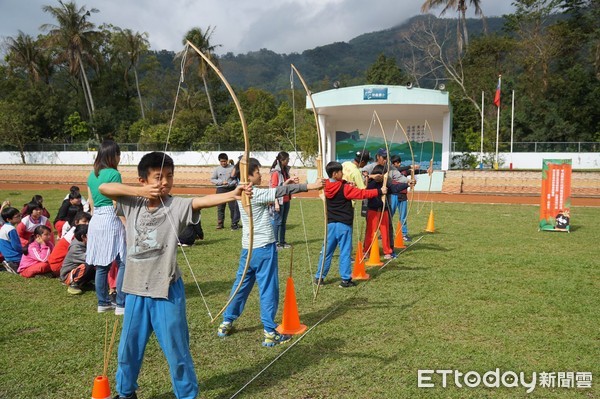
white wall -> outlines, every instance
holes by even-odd
[[[572,167],[574,170],[581,169],[600,169],[600,153],[562,153],[552,152],[546,153],[540,152],[538,153],[507,153],[499,153],[499,167],[503,169],[509,169],[511,161],[513,165],[513,169],[537,169],[541,170],[543,159],[572,159]],[[471,153],[479,159],[480,153]],[[463,153],[452,153],[452,155],[460,155]]]
[[[541,169],[543,159],[572,159],[573,169],[600,169],[600,153],[556,153],[512,153],[513,169]],[[28,152],[24,154],[27,164],[85,165],[92,165],[97,152],[82,152]],[[174,159],[175,165],[196,166],[217,165],[219,151],[207,152],[167,152]],[[121,165],[136,165],[146,152],[123,151],[121,155]],[[263,167],[270,166],[277,155],[277,152],[251,152],[251,156],[257,158]],[[0,152],[0,164],[22,164],[19,152]],[[294,167],[315,167],[311,159],[303,164],[296,153],[290,152],[290,165]],[[506,169],[510,167],[511,153],[499,153],[500,167]],[[241,151],[221,151],[227,153],[229,157],[237,161],[237,157],[241,155]],[[463,154],[461,153],[451,153],[451,156]],[[479,157],[479,153],[473,153],[474,156]]]
[[[93,152],[79,151],[81,152],[25,152],[25,159],[27,164],[83,165],[92,165],[97,153]],[[240,151],[221,151],[203,152],[189,151],[187,152],[167,152],[173,159],[176,166],[195,166],[218,165],[218,154],[224,152],[232,159],[237,162],[238,157],[244,152]],[[121,152],[121,165],[137,165],[142,156],[148,152],[128,151]],[[271,165],[279,152],[251,152],[250,156],[258,159],[261,165],[267,167]],[[0,152],[0,164],[22,164],[20,153],[16,152]],[[314,163],[307,161],[304,166],[297,153],[290,152],[290,166],[299,167],[305,166],[312,167]]]

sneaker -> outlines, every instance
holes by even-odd
[[[17,268],[13,268],[12,263],[5,260],[2,263],[7,272],[11,273],[12,274],[18,275]]]
[[[115,309],[115,315],[119,316],[123,316],[125,312],[124,309],[124,307],[116,306]]]
[[[339,285],[340,288],[347,288],[356,286],[356,283],[350,279],[348,280],[342,280],[340,284]]]
[[[109,292],[109,294],[110,300],[112,304],[116,304],[116,298],[117,294],[116,291],[111,291],[113,292]]]
[[[116,306],[111,304],[109,305],[98,305],[97,310],[98,313],[102,313],[112,311],[116,308]]]
[[[189,244],[179,242],[178,245],[181,247],[188,247],[191,245],[187,245]]]
[[[273,347],[279,344],[285,343],[285,342],[289,341],[292,337],[291,335],[287,335],[278,333],[277,331],[269,332],[264,331],[264,337],[262,342],[262,346],[265,347]]]
[[[314,278],[314,284],[317,285],[324,285],[324,278]]]
[[[410,236],[406,235],[404,236],[403,237],[403,241],[406,242],[412,242],[412,240]]]
[[[231,335],[233,328],[233,324],[230,322],[222,322],[219,326],[217,331],[217,335],[222,338],[226,337],[230,335]]]
[[[283,248],[288,249],[292,247],[292,245],[286,242],[284,242],[280,244],[281,248]]]
[[[239,228],[241,227],[237,224],[233,225],[231,227],[232,232],[233,231],[241,229]]]
[[[74,295],[78,295],[83,294],[83,290],[78,286],[74,284],[72,284],[68,286],[67,291],[69,294]]]
[[[224,228],[223,224],[218,224],[216,228],[218,230],[220,230]]]
[[[390,253],[392,254],[386,254],[384,255],[384,259],[388,260],[397,258],[397,255],[394,253]]]

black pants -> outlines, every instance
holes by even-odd
[[[231,218],[231,226],[233,227],[238,225],[240,220],[240,214],[238,206],[237,201],[232,201],[227,204],[229,207]],[[226,204],[220,204],[217,208],[218,220],[218,225],[224,225],[225,217],[225,210]],[[217,187],[217,194],[222,193],[233,191],[236,187]]]
[[[200,221],[198,224],[191,224],[186,227],[179,237],[179,242],[182,244],[193,245],[197,237],[203,240],[204,236]]]

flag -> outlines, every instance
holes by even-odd
[[[500,106],[501,94],[501,75],[499,75],[498,82],[494,98],[493,102],[496,107],[498,107]]]

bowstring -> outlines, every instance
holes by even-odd
[[[410,138],[404,129],[399,120],[396,120],[394,135],[398,129],[399,126],[402,129],[408,144],[411,154],[411,168],[414,168],[415,159],[414,158],[414,152],[412,148],[412,144],[410,142]],[[401,231],[407,224],[410,211],[410,207],[412,204],[412,200],[414,200],[414,186],[409,190],[412,191],[411,202],[408,198],[408,191],[407,194],[407,201],[409,201],[407,211],[405,220],[401,224]],[[411,176],[411,181],[414,176],[414,170]],[[398,233],[396,231],[396,236]],[[399,213],[399,217],[401,216]]]
[[[214,319],[210,310],[207,302],[187,256],[180,241],[178,232],[174,221],[169,209],[163,200],[162,196],[159,196],[160,200],[172,230],[177,239],[178,246],[181,250],[181,252],[193,278],[207,311],[208,315],[212,322]],[[171,133],[177,107],[178,99],[182,84],[185,80],[184,73],[184,67],[187,60],[189,45],[186,44],[183,51],[182,60],[180,66],[180,77],[178,85],[174,104],[167,134],[160,171],[159,179],[162,179],[162,173],[166,156],[166,152],[168,148]]]
[[[355,212],[355,217],[358,213],[361,221],[356,232],[357,238],[357,242],[361,241],[362,233],[365,229],[366,221],[366,216],[364,219],[361,215],[362,209],[362,199],[360,202],[360,206],[357,206]],[[373,113],[367,133],[361,155],[366,149],[367,143],[370,136],[372,127],[375,125],[375,117]],[[363,261],[366,257],[365,252],[363,247]],[[368,182],[369,181],[365,181],[365,188]],[[362,170],[361,172],[361,178],[362,176]]]
[[[378,222],[374,233],[374,237],[369,246],[368,249],[364,248],[363,259],[366,259],[369,252],[378,236],[378,231],[380,234],[380,227],[383,220],[383,216],[386,208],[382,208],[381,215]],[[373,113],[371,125],[369,128],[370,131],[372,125],[374,125],[376,121],[375,116],[376,118],[376,110]],[[389,175],[390,154],[388,152],[387,156],[388,162],[387,169],[388,169],[386,173]],[[382,131],[383,136],[386,143],[386,151],[389,150],[389,144],[387,144],[387,138],[385,138],[385,131]],[[389,201],[385,201],[384,207],[389,207]],[[365,219],[365,225],[367,222],[365,217]],[[366,234],[366,227],[365,229],[365,236]],[[366,141],[365,143],[365,149],[366,147]]]
[[[312,269],[313,271],[312,263],[308,241],[308,237],[307,232],[305,219],[303,210],[302,199],[299,199],[302,224],[304,235],[307,258],[308,262],[307,263],[311,288],[314,296],[316,292],[315,287]],[[296,153],[297,153],[296,142],[295,140],[296,136],[296,116],[295,97],[294,74],[293,67],[290,70],[290,85],[292,100],[293,131],[294,133],[294,144]]]

